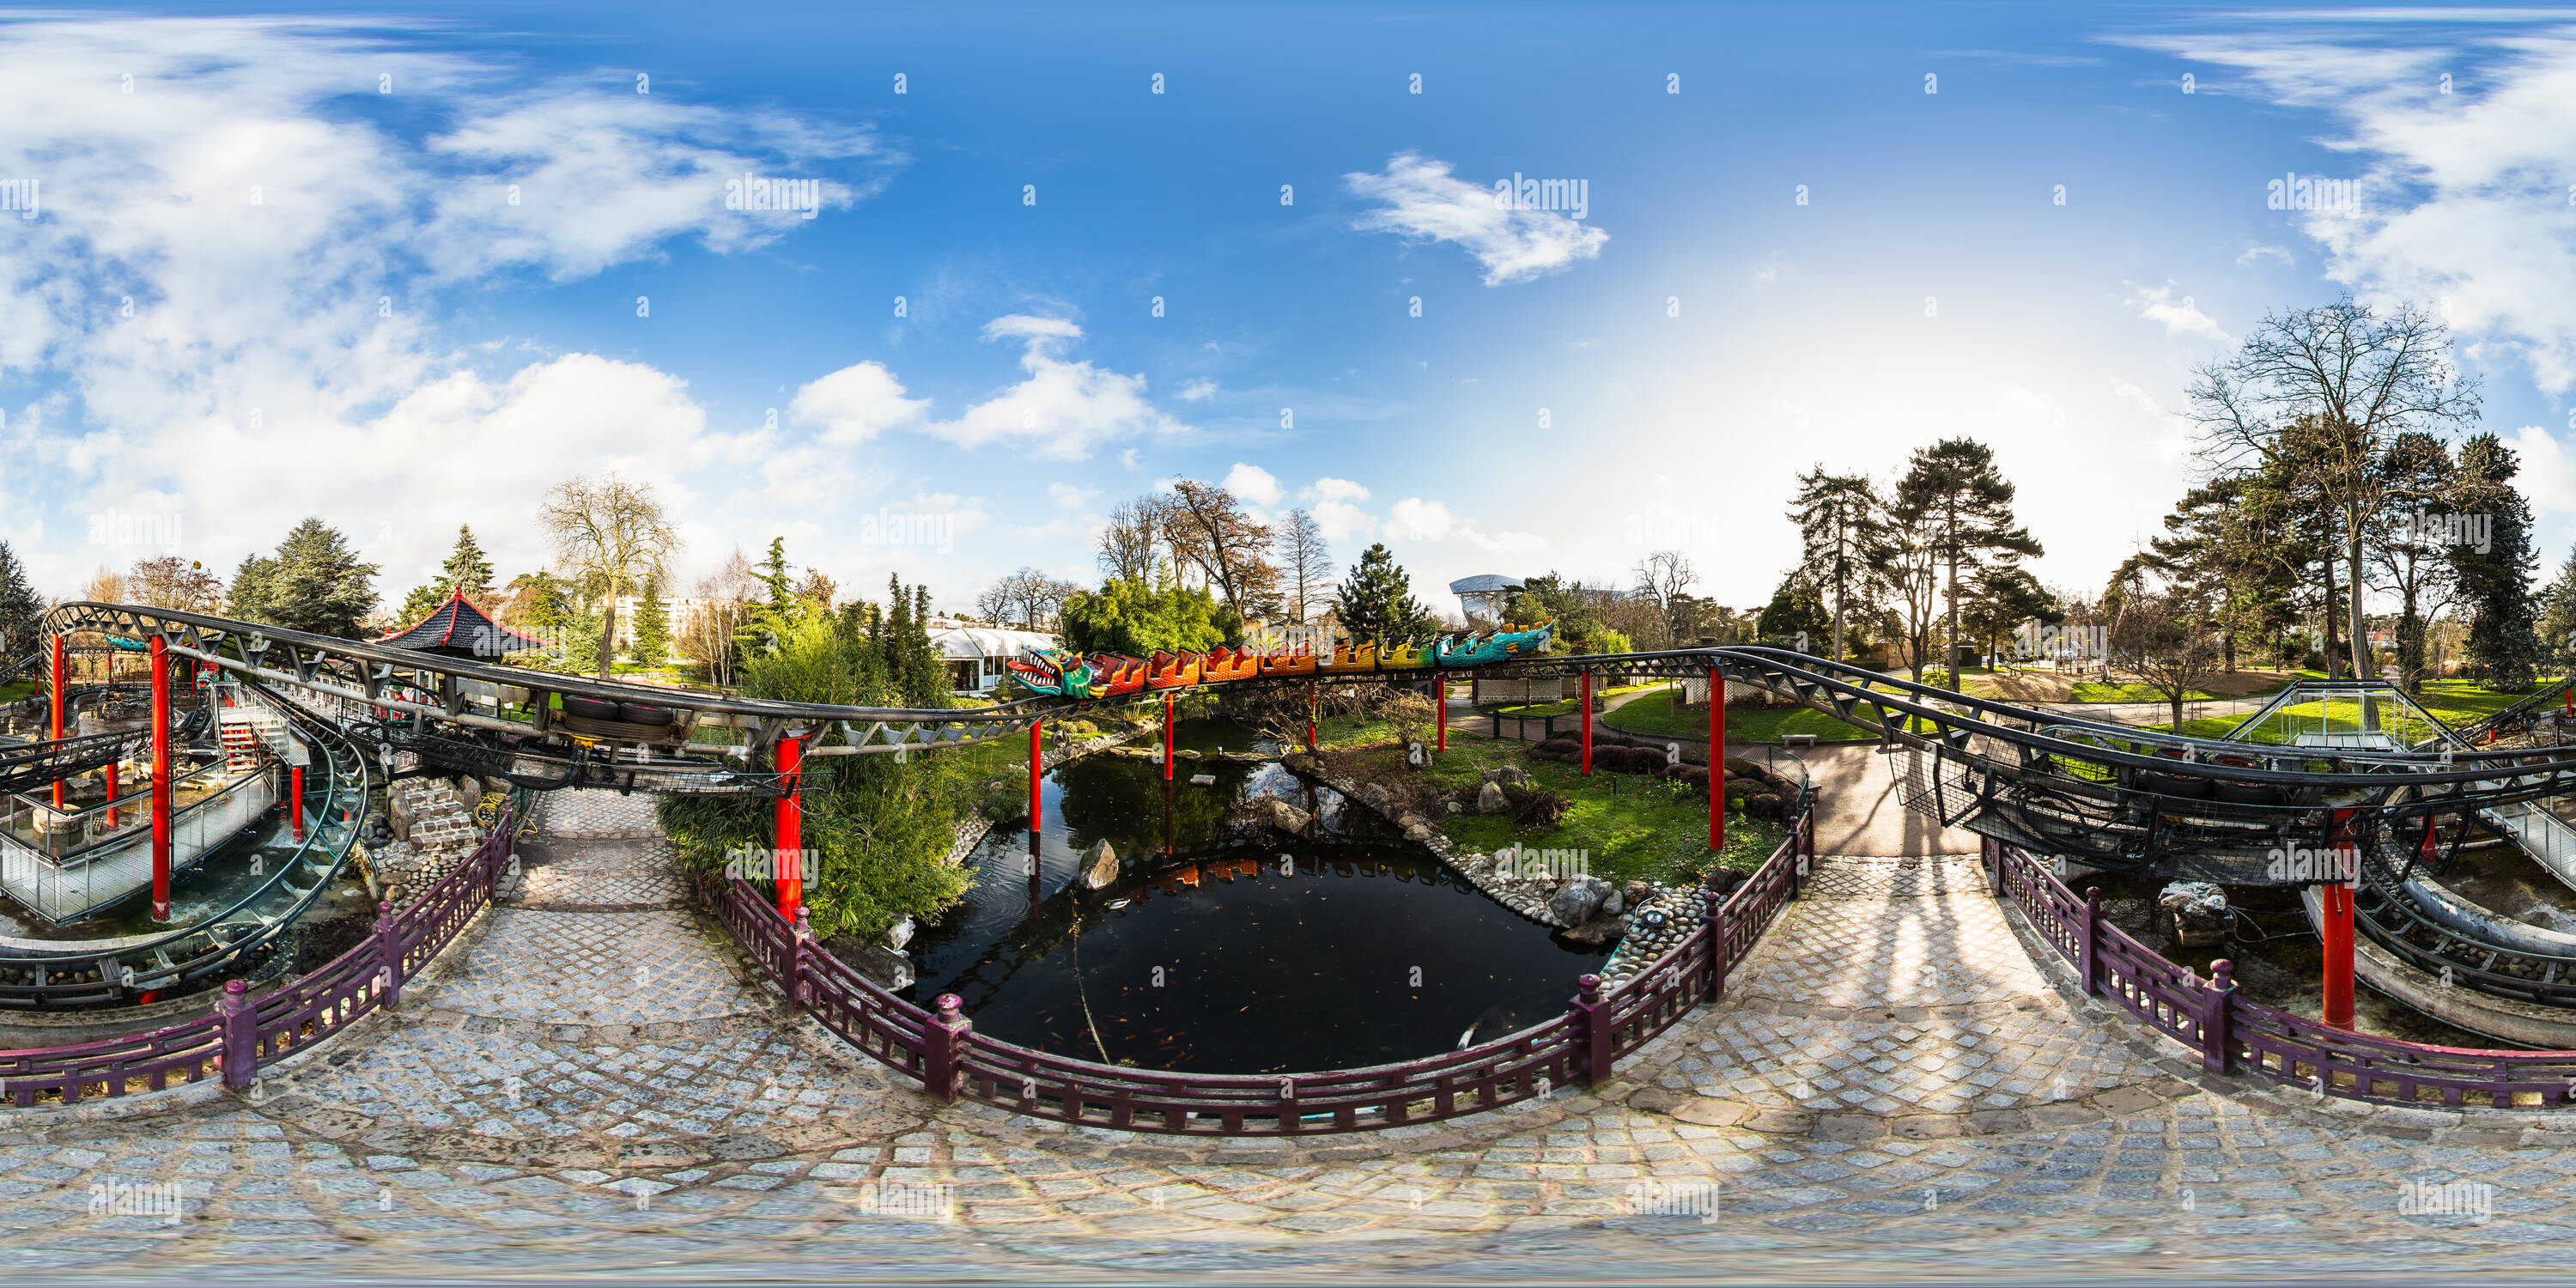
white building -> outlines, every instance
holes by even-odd
[[[1057,638],[1050,634],[977,626],[956,626],[933,631],[929,639],[947,666],[951,691],[962,694],[981,693],[994,689],[1007,675],[1006,662],[1030,650],[1057,648]]]

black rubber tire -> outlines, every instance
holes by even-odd
[[[617,718],[630,724],[654,727],[666,727],[673,722],[673,713],[667,709],[648,705],[628,703],[619,705]]]
[[[2138,775],[2136,782],[2138,789],[2169,797],[2187,799],[2207,799],[2211,794],[2211,779],[2149,772]]]
[[[620,720],[620,707],[618,703],[566,694],[562,700],[562,709],[565,714],[591,720]]]

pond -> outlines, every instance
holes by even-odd
[[[1185,759],[1171,784],[1148,759],[1097,754],[1062,767],[1044,781],[1045,826],[1034,846],[1024,827],[999,828],[969,859],[977,878],[968,899],[910,945],[921,978],[907,995],[919,1004],[954,991],[981,1034],[1071,1058],[1187,1072],[1268,1073],[1348,1068],[1427,1056],[1490,1039],[1565,1012],[1580,974],[1599,968],[1607,950],[1574,946],[1487,898],[1363,810],[1344,811],[1334,792],[1310,788],[1274,763]],[[1237,804],[1266,793],[1318,813],[1317,835],[1210,853],[1231,834],[1225,817]],[[1082,852],[1104,839],[1123,856],[1174,853],[1172,861],[1095,892],[1074,889]],[[1208,752],[1253,750],[1248,729],[1203,719],[1176,729],[1178,746]],[[1213,776],[1213,786],[1189,784],[1192,772]]]

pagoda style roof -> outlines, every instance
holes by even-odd
[[[542,642],[500,626],[458,591],[420,622],[378,638],[375,643],[458,657],[497,658],[507,653],[543,648]]]

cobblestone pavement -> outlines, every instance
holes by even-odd
[[[658,1268],[703,1277],[875,1276],[1095,1280],[1148,1276],[1533,1278],[2134,1277],[2143,1267],[2199,1275],[2542,1272],[2576,1264],[2576,1133],[2532,1132],[2531,1116],[2360,1110],[2214,1078],[2079,997],[1981,890],[1973,863],[1830,860],[1732,980],[1728,992],[1625,1064],[1620,1082],[1476,1118],[1367,1136],[1225,1144],[1052,1127],[976,1105],[933,1106],[732,974],[728,955],[688,915],[494,910],[390,1014],[269,1071],[254,1094],[146,1116],[33,1125],[0,1118],[0,1263],[14,1284],[89,1277],[589,1275]],[[610,999],[607,1020],[576,1021],[536,1003],[549,993]],[[637,960],[656,974],[628,1013],[612,992]],[[580,808],[550,817],[598,825]]]

